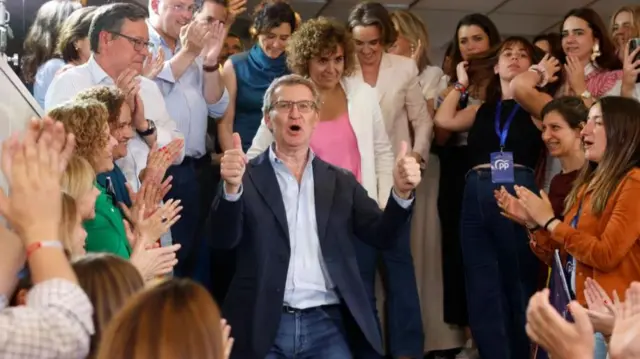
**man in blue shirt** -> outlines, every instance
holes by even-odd
[[[407,142],[402,142],[393,173],[394,185],[384,213],[349,171],[331,165],[316,157],[309,147],[311,136],[319,120],[319,93],[311,81],[298,75],[288,75],[275,80],[265,92],[263,111],[265,122],[274,135],[275,142],[264,153],[247,163],[238,133],[233,135],[233,148],[224,152],[221,162],[221,175],[223,182],[208,218],[209,241],[214,247],[238,249],[236,271],[223,305],[223,314],[233,329],[235,345],[230,358],[245,359],[305,358],[309,359],[352,358],[347,334],[359,333],[377,353],[382,353],[382,341],[379,327],[358,269],[353,242],[359,240],[379,248],[388,248],[396,244],[399,234],[410,220],[414,189],[421,180],[420,166],[414,157],[407,155]]]
[[[185,137],[185,158],[182,164],[170,168],[167,174],[173,176],[172,187],[166,198],[181,199],[184,210],[180,221],[172,227],[173,241],[182,244],[182,250],[175,268],[175,275],[193,277],[199,240],[201,218],[200,209],[200,191],[198,179],[198,167],[203,163],[208,163],[208,158],[203,158],[206,154],[207,117],[221,117],[230,102],[219,71],[218,57],[223,46],[226,33],[224,22],[226,18],[226,11],[223,0],[205,0],[197,16],[197,9],[194,0],[150,0],[149,38],[156,48],[162,48],[165,54],[165,66],[154,79],[165,98],[169,113]],[[208,263],[200,263],[203,267],[208,269]]]

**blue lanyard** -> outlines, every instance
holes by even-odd
[[[500,130],[500,123],[502,108],[502,101],[498,101],[497,106],[495,118],[495,130],[500,140],[500,147],[501,153],[505,146],[510,126],[514,119],[517,112],[520,108],[520,104],[516,104],[515,106],[507,118],[507,119],[502,130]]]

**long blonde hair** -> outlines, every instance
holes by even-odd
[[[610,22],[610,34],[613,34],[613,30],[615,25],[615,19],[617,15],[623,12],[629,12],[631,15],[633,20],[633,24],[635,28],[635,33],[631,37],[636,37],[640,36],[640,5],[627,5],[619,8],[612,16]]]
[[[78,200],[79,199],[93,188],[96,178],[95,172],[90,163],[82,157],[78,156],[73,156],[69,161],[66,169],[61,178],[61,184],[63,191],[74,199]]]
[[[396,10],[391,13],[390,16],[396,30],[399,34],[407,39],[411,43],[413,48],[417,48],[419,42],[421,45],[421,53],[418,62],[418,69],[421,73],[427,66],[431,65],[431,61],[429,57],[429,51],[430,45],[428,32],[427,28],[421,19],[411,12],[404,10]]]
[[[73,252],[73,242],[76,226],[78,223],[78,218],[79,214],[75,199],[68,194],[63,192],[62,195],[62,205],[61,220],[59,230],[59,235],[64,247],[65,252],[69,258],[77,254]]]

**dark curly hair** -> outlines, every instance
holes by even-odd
[[[343,24],[329,18],[324,17],[320,17],[315,19],[311,19],[305,22],[292,36],[289,40],[286,47],[287,59],[287,64],[290,70],[294,73],[305,77],[309,75],[309,61],[314,58],[333,53],[337,50],[338,47],[342,47],[344,54],[344,69],[343,76],[348,76],[352,74],[355,68],[355,47],[353,43],[351,35]]]
[[[103,150],[106,146],[109,140],[109,136],[105,133],[105,126],[107,126],[108,112],[105,105],[95,100],[83,100],[64,103],[52,109],[48,114],[53,120],[62,122],[67,132],[75,134],[76,144],[75,153],[79,156],[84,158],[88,161],[95,167],[95,159]]]
[[[251,35],[255,37],[258,35],[266,33],[272,29],[278,27],[282,24],[287,23],[290,25],[292,34],[297,28],[298,21],[295,13],[290,5],[285,0],[263,0],[255,9],[253,15],[253,25],[250,30]]]
[[[75,100],[81,101],[86,100],[94,100],[103,104],[106,108],[109,114],[108,122],[110,126],[117,126],[122,106],[126,100],[123,92],[114,86],[96,86],[83,91],[76,95]]]

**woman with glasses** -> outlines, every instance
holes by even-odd
[[[254,16],[253,32],[256,43],[249,51],[229,57],[223,68],[222,73],[226,89],[229,93],[229,104],[226,112],[218,124],[218,135],[222,151],[232,148],[232,134],[237,131],[243,140],[242,146],[244,151],[248,150],[259,126],[262,118],[262,105],[264,93],[273,80],[288,73],[286,62],[285,47],[290,36],[296,28],[296,16],[290,5],[284,2],[267,2],[258,6]]]

